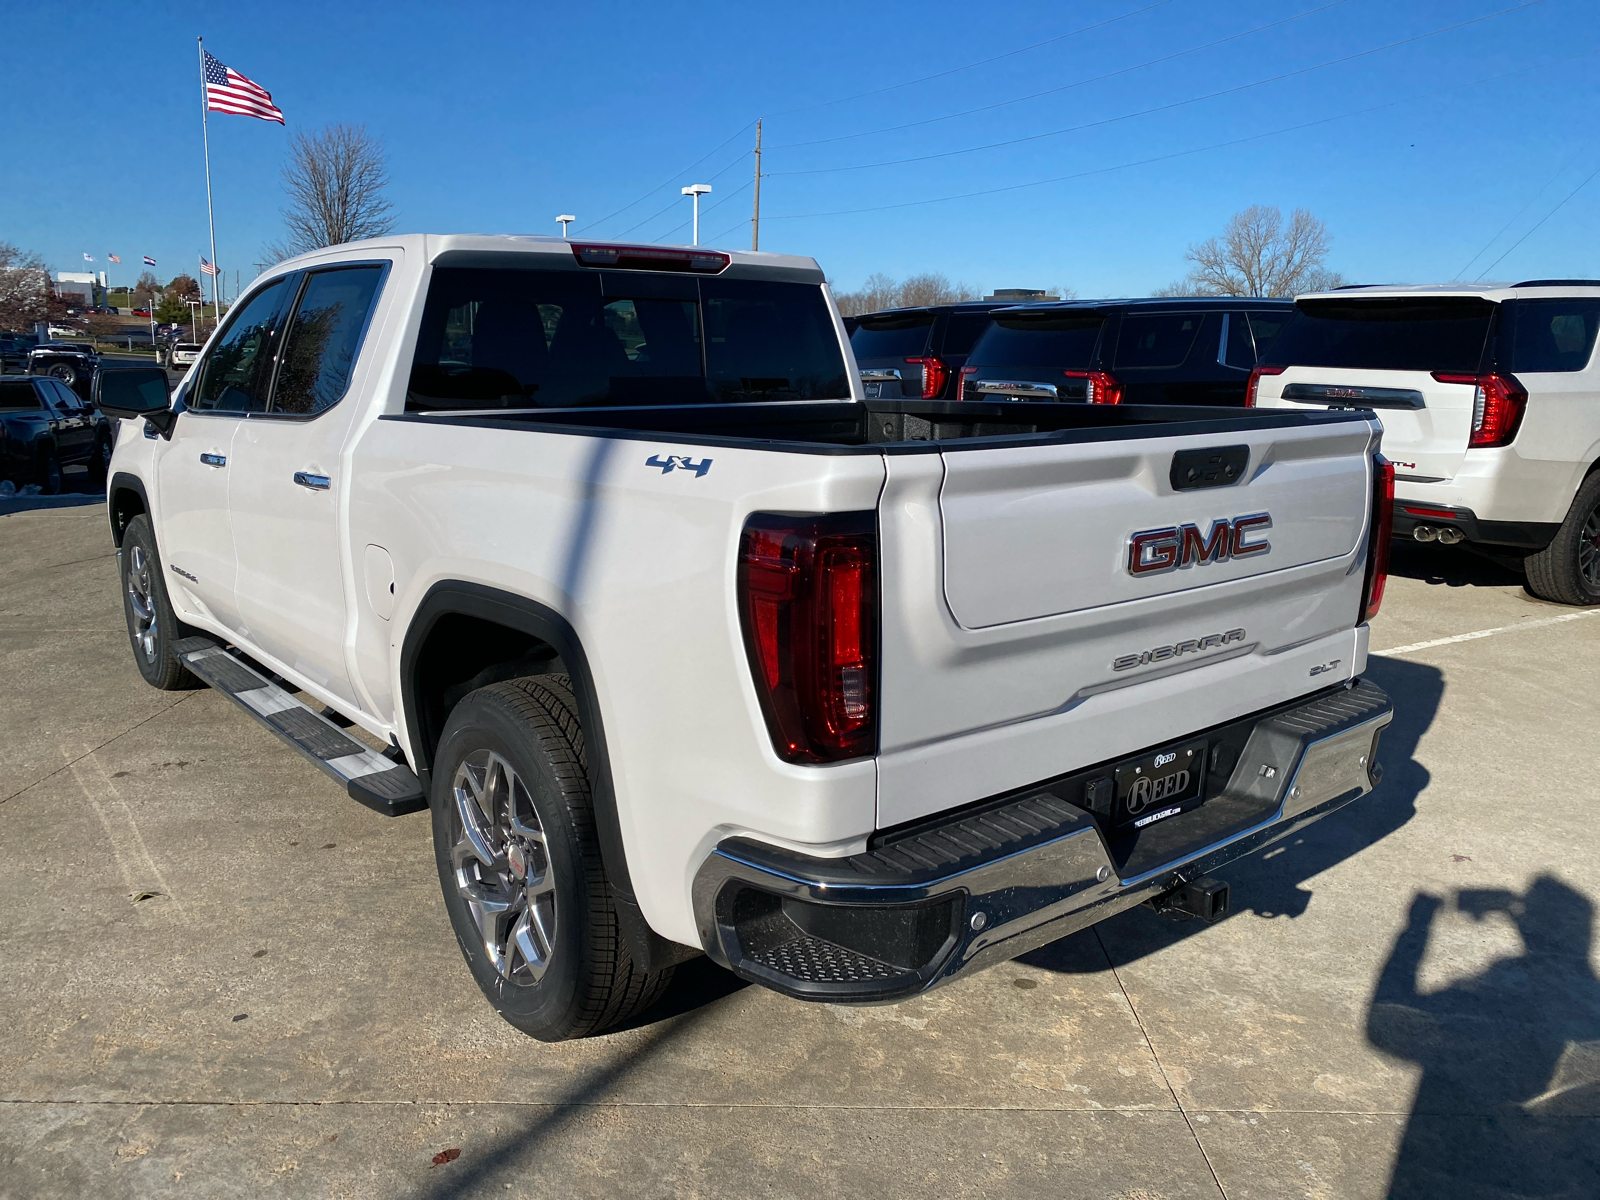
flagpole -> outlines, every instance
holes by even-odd
[[[203,38],[197,36],[197,43],[202,89],[202,117],[208,213],[208,220],[210,229],[211,263],[214,272],[220,272],[217,262],[211,180],[209,166],[208,108],[204,64]],[[213,303],[216,326],[220,326],[220,304],[217,285],[218,274],[213,272]]]

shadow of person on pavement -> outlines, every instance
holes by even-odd
[[[1370,658],[1366,675],[1390,694],[1396,715],[1378,745],[1385,778],[1372,792],[1285,839],[1213,872],[1230,883],[1231,920],[1251,911],[1261,918],[1296,918],[1305,913],[1313,894],[1306,882],[1392,834],[1415,816],[1417,798],[1429,783],[1430,774],[1415,757],[1417,745],[1435,717],[1444,692],[1444,676],[1437,668],[1401,659]],[[1142,905],[1095,926],[1113,962],[1119,967],[1206,931],[1211,927],[1197,920],[1177,922],[1161,918]],[[1021,962],[1066,973],[1103,969],[1105,955],[1071,952],[1073,938],[1095,938],[1095,932],[1086,930],[1024,956]]]
[[[1419,971],[1434,919],[1446,902],[1425,893],[1414,897],[1408,920],[1380,974],[1367,1016],[1367,1038],[1381,1051],[1421,1066],[1422,1074],[1390,1183],[1390,1200],[1430,1198],[1593,1197],[1600,1193],[1600,1122],[1581,1119],[1600,1116],[1600,985],[1589,965],[1594,908],[1586,897],[1548,874],[1537,879],[1522,896],[1504,891],[1460,891],[1455,898],[1456,909],[1480,921],[1494,912],[1508,914],[1521,936],[1524,951],[1435,993],[1420,990]]]

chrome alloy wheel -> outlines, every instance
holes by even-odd
[[[150,560],[141,546],[135,544],[131,549],[127,586],[127,595],[133,616],[133,641],[148,663],[155,664],[157,655],[157,616],[152,594],[150,571]]]
[[[1577,555],[1579,572],[1583,578],[1592,589],[1600,590],[1600,506],[1597,506],[1588,516],[1579,535]]]
[[[475,922],[488,957],[503,978],[512,984],[529,985],[539,982],[549,965],[556,931],[554,881],[544,833],[529,792],[509,762],[491,750],[475,750],[457,768],[452,784],[452,863],[456,885]]]

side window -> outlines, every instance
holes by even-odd
[[[1226,328],[1223,359],[1224,365],[1247,370],[1253,369],[1256,364],[1256,351],[1247,314],[1243,312],[1231,312],[1225,315]]]
[[[362,266],[310,273],[293,316],[286,324],[271,411],[298,415],[316,415],[336,405],[345,394],[382,275],[382,266]]]
[[[49,381],[55,389],[58,405],[65,413],[76,414],[84,410],[87,406],[81,398],[70,388],[58,381],[53,379]]]
[[[1179,366],[1185,361],[1198,333],[1203,316],[1197,313],[1155,313],[1124,316],[1117,346],[1115,369],[1168,368]]]
[[[1510,369],[1517,373],[1574,372],[1583,370],[1588,364],[1600,324],[1600,299],[1586,297],[1561,300],[1517,300],[1513,302],[1514,342]]]
[[[192,369],[199,372],[199,382],[186,397],[186,407],[200,411],[243,412],[261,409],[267,380],[263,377],[276,317],[287,293],[288,279],[269,284],[231,314],[222,333],[200,365]]]

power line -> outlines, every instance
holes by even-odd
[[[673,175],[667,182],[652,188],[635,200],[592,224],[596,229],[640,203],[663,188],[669,186],[718,152],[749,129],[754,122],[746,122],[738,131],[705,155]]]
[[[680,197],[674,197],[665,207],[626,230],[614,236],[619,238],[624,237],[670,211],[680,203]],[[745,154],[741,153],[738,157],[721,169],[710,176],[705,182],[712,182],[731,169],[745,161]],[[710,208],[714,209],[717,205],[713,204]],[[702,210],[702,215],[708,210]]]
[[[1576,160],[1577,156],[1573,156],[1561,165],[1555,173],[1538,189],[1505,225],[1501,227],[1452,279],[1461,281],[1474,262],[1488,251],[1496,241],[1530,209],[1544,193]]]
[[[784,116],[853,101],[913,86],[984,66],[1105,27],[1169,4],[1174,0],[1158,0],[1143,7],[1012,51],[912,80],[867,91],[850,96],[833,99],[778,112],[773,116]]]
[[[1064,128],[961,149],[879,162],[771,173],[775,175],[807,175],[847,172],[910,164],[952,157],[1055,137],[1175,109],[1207,100],[1238,93],[1348,62],[1463,28],[1544,3],[1544,0],[1525,0],[1525,2],[1490,14],[1307,67],[1286,72],[1249,83],[1113,117]]]
[[[1100,82],[1206,50],[1343,5],[1350,0],[1332,0],[1321,6],[1235,34],[1124,68],[1050,89],[928,119],[877,129],[800,142],[779,145],[773,149],[800,148],[859,138],[924,126],[1002,108]]]
[[[862,214],[929,205],[1004,193],[1111,173],[1226,148],[1362,115],[1559,65],[1600,53],[1600,47],[1586,52],[1388,102],[1270,131],[1116,165],[1071,174],[940,197],[844,210],[798,214],[780,214],[764,216],[764,220],[808,219]]]
[[[1600,168],[1597,168],[1541,219],[1478,276],[1474,282],[1481,280],[1506,257],[1515,250],[1584,188],[1600,173]]]
[[[702,221],[715,209],[739,196],[753,186],[753,178],[734,190],[725,194],[714,204],[702,209],[700,214]],[[653,240],[662,241],[670,237],[687,226],[691,222],[685,221],[656,236]],[[747,222],[750,218],[744,218],[735,224],[734,228]],[[718,233],[717,238],[724,236]]]

